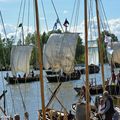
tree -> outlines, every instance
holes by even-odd
[[[84,54],[85,50],[85,48],[83,44],[82,40],[79,36],[77,42],[76,53],[75,58],[77,63],[84,63],[85,58]]]

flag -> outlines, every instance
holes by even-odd
[[[18,27],[22,27],[22,23],[21,22],[18,26]]]
[[[62,24],[66,27],[68,27],[69,22],[68,21],[66,17],[64,24]]]

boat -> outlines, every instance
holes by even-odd
[[[89,91],[90,95],[94,95],[101,94],[103,93],[103,89],[102,85],[99,85],[95,86],[90,86],[90,87]],[[83,90],[83,87],[74,87],[74,90],[78,93],[76,94],[81,95]]]
[[[88,67],[89,71],[89,74],[92,74],[99,73],[100,69],[100,67],[99,66],[94,64],[90,64]],[[81,74],[85,74],[85,68],[81,68],[80,71]]]
[[[51,34],[46,44],[45,46],[44,44],[43,55],[43,64],[45,69],[47,69],[51,68],[51,73],[46,71],[47,74],[46,77],[49,82],[64,82],[74,80],[79,80],[81,75],[79,70],[75,70],[75,64],[74,66],[75,57],[75,53],[77,41],[79,34],[77,33],[63,32],[65,33],[55,33]],[[50,71],[49,69],[48,71]]]
[[[104,93],[103,92],[103,86],[101,85],[97,85],[95,86],[91,86],[89,87],[89,91],[90,95],[96,95]],[[105,90],[109,91],[110,95],[120,95],[120,89],[119,85],[114,86],[112,85],[107,85],[105,88]],[[74,90],[78,93],[76,94],[81,95],[82,91],[84,90],[82,88],[84,87],[74,87]]]
[[[99,57],[98,48],[98,44],[97,40],[89,40],[88,43],[88,66],[89,74],[99,73],[100,69],[99,64]],[[84,68],[80,70],[81,74],[85,74],[85,68]]]
[[[31,54],[33,47],[32,45],[14,45],[13,47],[12,45],[11,55],[10,62],[12,74],[13,75],[12,77],[7,74],[9,73],[7,73],[5,78],[4,78],[9,84],[24,83],[30,82],[37,81],[39,80],[39,76],[38,75],[34,75],[34,73],[32,70],[31,75],[29,71],[30,67],[29,66]],[[22,72],[24,73],[22,77],[20,74],[17,73]]]

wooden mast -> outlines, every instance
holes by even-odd
[[[84,19],[85,29],[85,58],[86,72],[86,120],[89,120],[90,118],[90,114],[89,116],[90,111],[89,98],[89,76],[88,71],[89,73],[88,68],[88,28],[87,15],[87,0],[84,0],[84,15],[85,19],[84,17],[85,21]]]
[[[103,55],[102,43],[100,42],[102,42],[101,39],[100,26],[100,20],[99,15],[98,4],[98,0],[95,0],[96,4],[96,11],[97,17],[98,31],[98,38],[99,48],[100,52],[99,50],[100,58],[101,67],[102,75],[103,89],[103,91],[105,91],[105,87],[104,74],[104,68]]]
[[[45,104],[44,95],[44,86],[43,75],[43,71],[42,58],[42,52],[40,44],[40,39],[39,26],[39,19],[38,6],[38,2],[39,1],[35,0],[35,6],[36,20],[36,24],[37,38],[38,52],[38,59],[40,71],[40,81],[41,95],[42,111],[43,115],[43,120],[46,120]]]

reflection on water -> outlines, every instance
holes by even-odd
[[[30,120],[37,120],[37,110],[41,108],[40,85],[40,83],[39,82],[35,82],[23,84],[17,85],[8,85],[4,79],[3,79],[6,74],[6,72],[1,72],[0,75],[0,93],[1,95],[4,88],[8,90],[7,94],[6,95],[6,102],[7,112],[12,115],[14,115],[14,113],[18,113],[22,116],[21,119],[23,119],[23,115],[26,109],[29,114],[30,118]],[[77,101],[78,97],[77,97],[75,92],[73,88],[77,85],[81,85],[84,83],[83,80],[75,80],[77,81],[73,81],[62,83],[62,87],[61,85],[59,92],[58,91],[57,96],[63,105],[69,110],[71,109],[71,104]],[[45,72],[44,74],[44,79],[45,85],[44,83],[45,89],[45,103],[47,104],[48,101],[51,95],[51,92],[49,91],[49,87],[53,92],[58,85],[58,83],[48,83],[46,78],[45,77]],[[51,107],[61,110],[62,109],[60,105],[59,104],[55,98],[51,105]],[[101,72],[98,74],[88,76],[91,78],[96,77],[98,85],[99,84],[101,83]],[[105,65],[105,79],[109,77],[110,77],[110,67],[107,65]],[[0,106],[3,106],[3,98],[0,102]],[[80,78],[85,80],[85,76],[84,75]],[[24,102],[26,107],[23,106],[23,104]],[[1,111],[0,113],[0,117],[2,115]],[[22,101],[22,97],[23,99],[25,101]],[[11,74],[11,72],[8,73]]]

